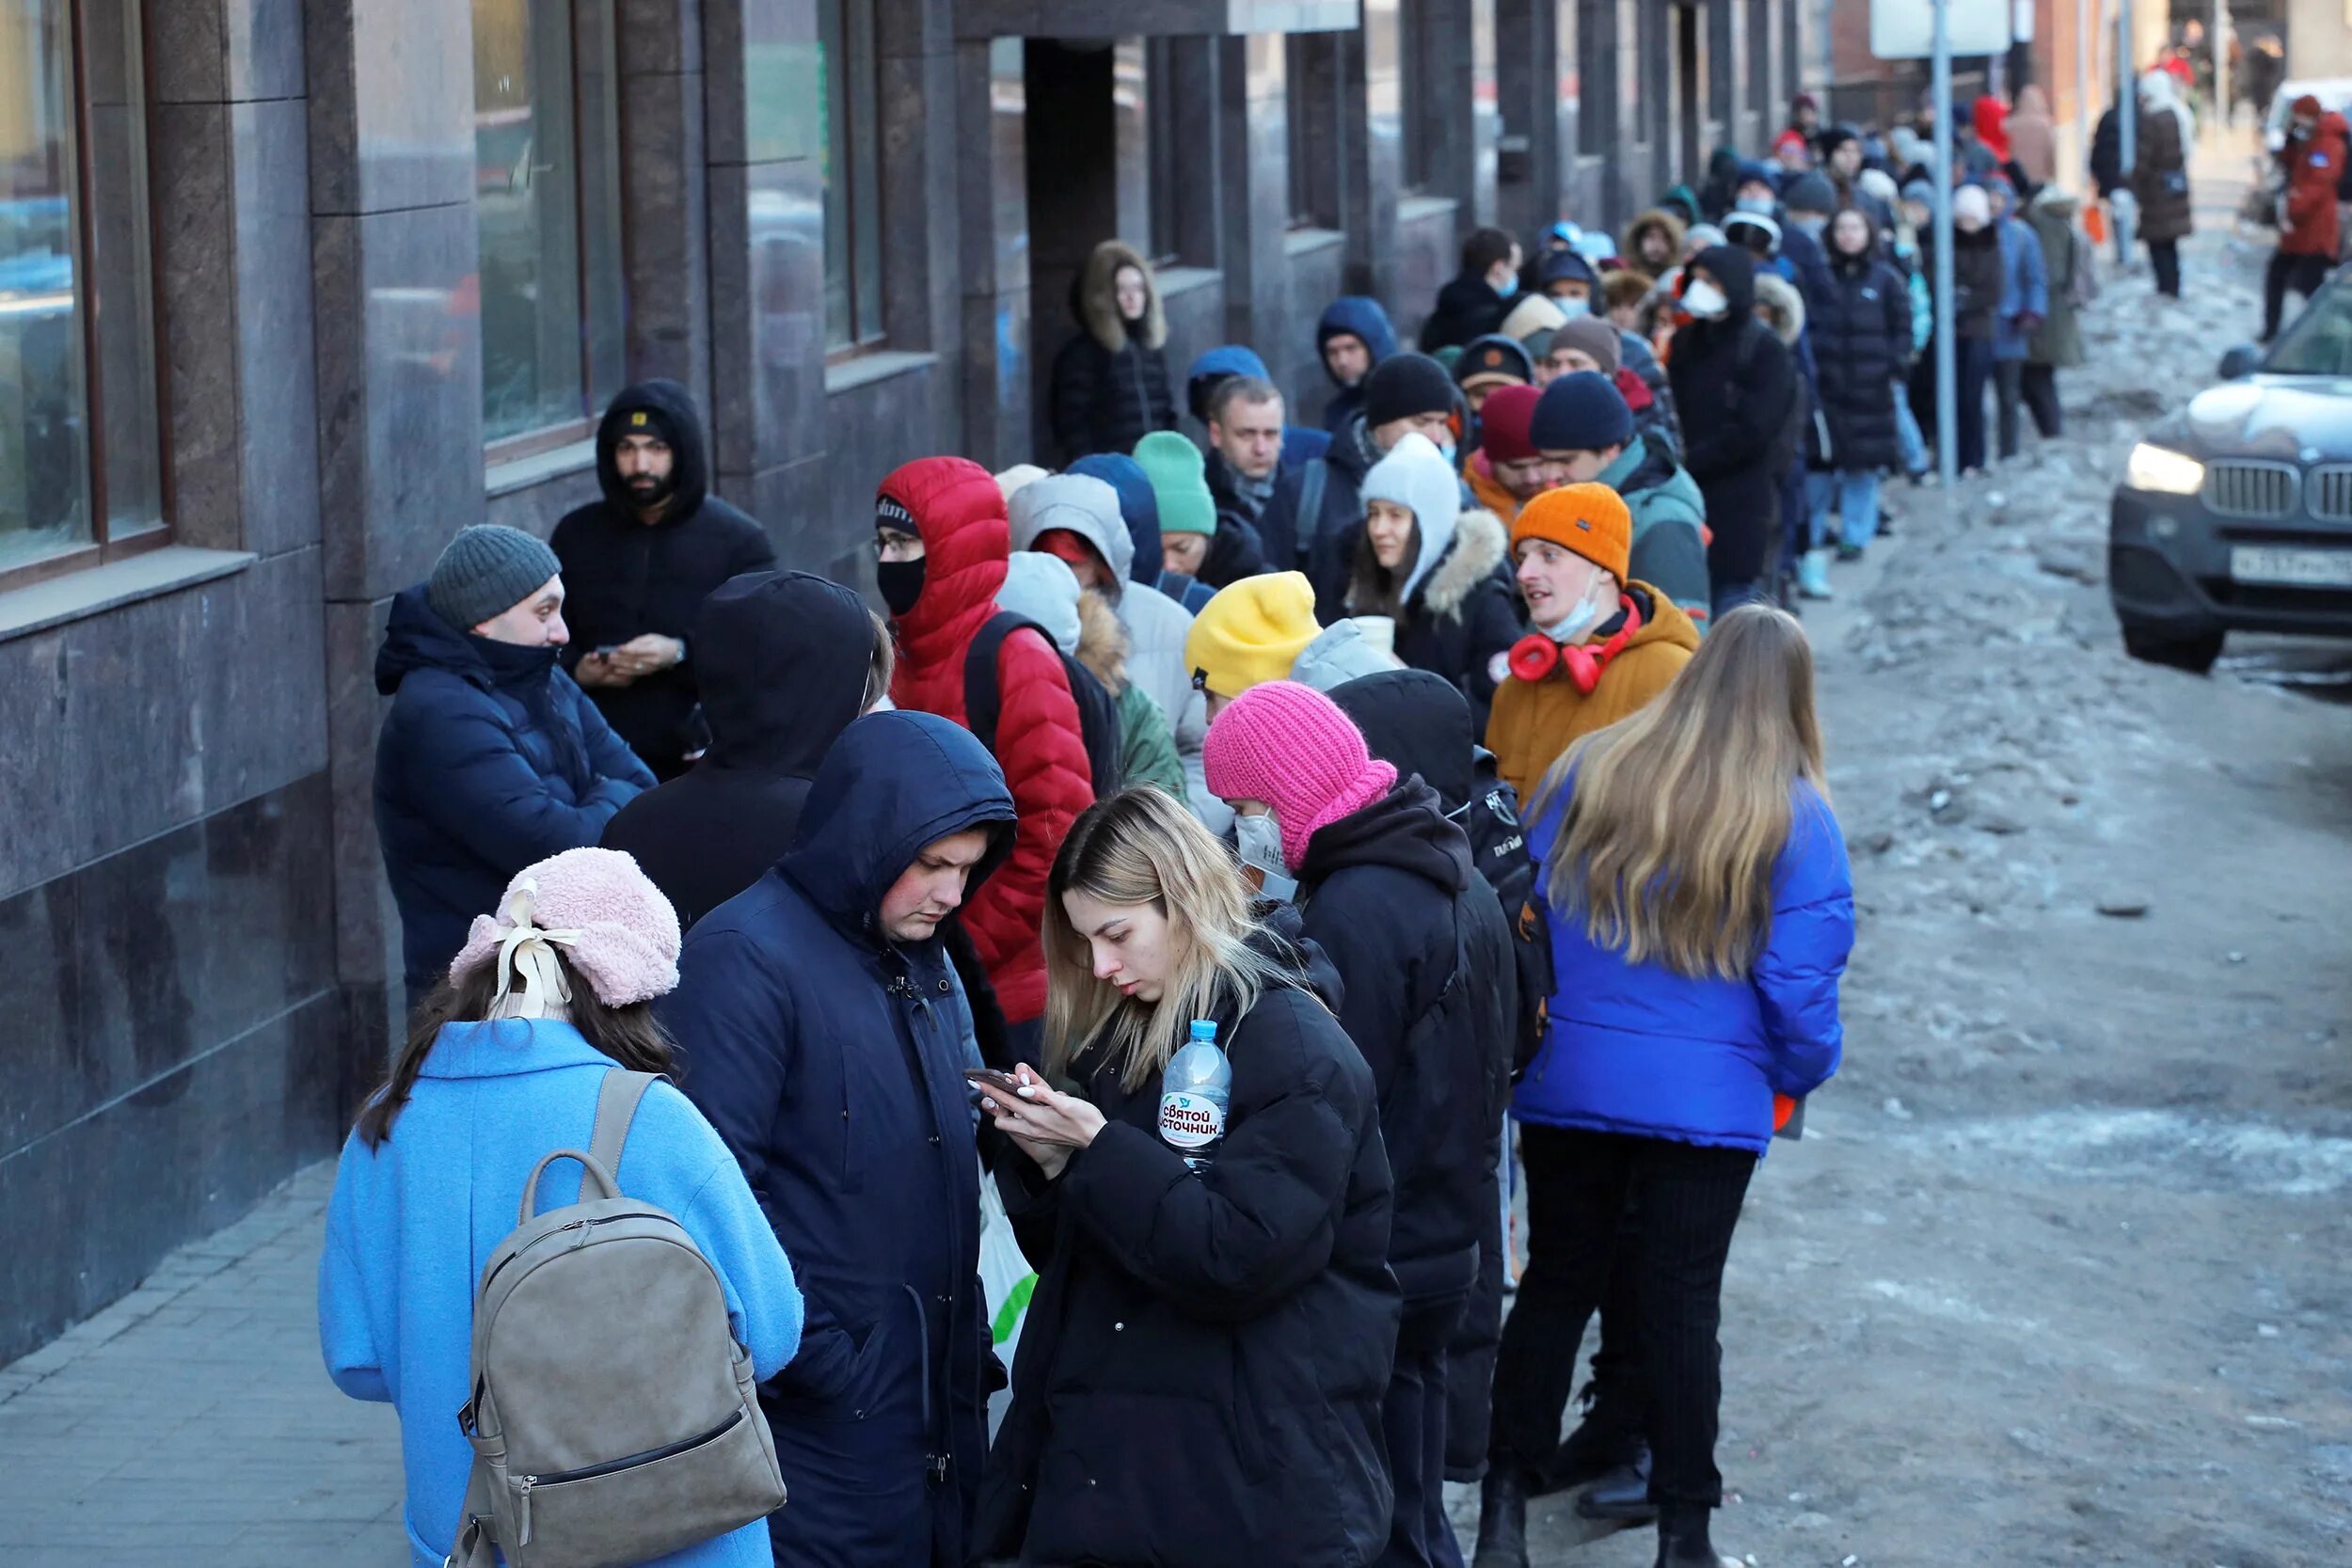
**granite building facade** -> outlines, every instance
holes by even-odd
[[[0,934],[2,1362],[132,1288],[165,1248],[224,1222],[301,1164],[329,1154],[398,1033],[398,938],[371,815],[375,652],[388,605],[462,524],[487,519],[541,531],[595,491],[589,418],[628,379],[676,377],[708,410],[718,489],[763,521],[787,562],[865,584],[874,483],[899,461],[950,450],[1002,467],[1038,450],[1041,370],[1071,330],[1067,285],[1089,246],[1119,233],[1160,258],[1177,364],[1221,341],[1256,344],[1308,417],[1327,394],[1311,327],[1334,295],[1377,293],[1409,333],[1472,225],[1618,222],[1727,139],[1756,146],[1795,87],[1797,0],[0,0]]]

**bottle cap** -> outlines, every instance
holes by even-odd
[[[1217,1031],[1217,1024],[1213,1020],[1196,1020],[1190,1024],[1189,1038],[1195,1041],[1202,1041],[1214,1043]]]

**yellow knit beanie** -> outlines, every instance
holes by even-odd
[[[1235,581],[1217,593],[1197,615],[1185,642],[1185,661],[1209,692],[1230,700],[1263,683],[1288,678],[1296,657],[1322,630],[1315,619],[1313,588],[1305,575],[1295,571],[1255,576]]]

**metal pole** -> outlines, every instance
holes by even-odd
[[[2090,97],[2090,57],[2097,40],[2092,20],[2091,0],[2077,0],[2074,59],[2078,130],[2081,138],[2077,165],[2077,180],[2087,179],[2089,162],[2098,113]],[[2086,193],[2085,207],[2094,204],[2098,195],[2094,189]]]
[[[2137,117],[2133,18],[2133,0],[2121,0],[2118,14],[2118,46],[2116,62],[2121,103],[2120,123],[2120,154],[2122,169],[2127,177],[2136,166]]]
[[[2218,127],[2226,131],[2231,121],[2230,86],[2228,50],[2232,25],[2229,0],[2214,0],[2211,40],[2214,57],[2214,119]]]
[[[1932,221],[1935,260],[1935,356],[1938,475],[1947,499],[1958,480],[1958,404],[1955,330],[1952,200],[1954,186],[1952,112],[1952,62],[1948,0],[1933,0],[1931,93],[1934,106],[1933,137],[1935,166],[1939,173]]]

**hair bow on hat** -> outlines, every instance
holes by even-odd
[[[497,978],[489,1017],[532,1019],[548,1017],[550,998],[561,1005],[571,1002],[571,988],[554,951],[554,945],[573,945],[584,935],[578,929],[544,927],[536,924],[536,881],[526,879],[508,900],[507,924],[497,927],[493,934],[497,942]],[[513,989],[518,974],[523,987],[518,995]]]

